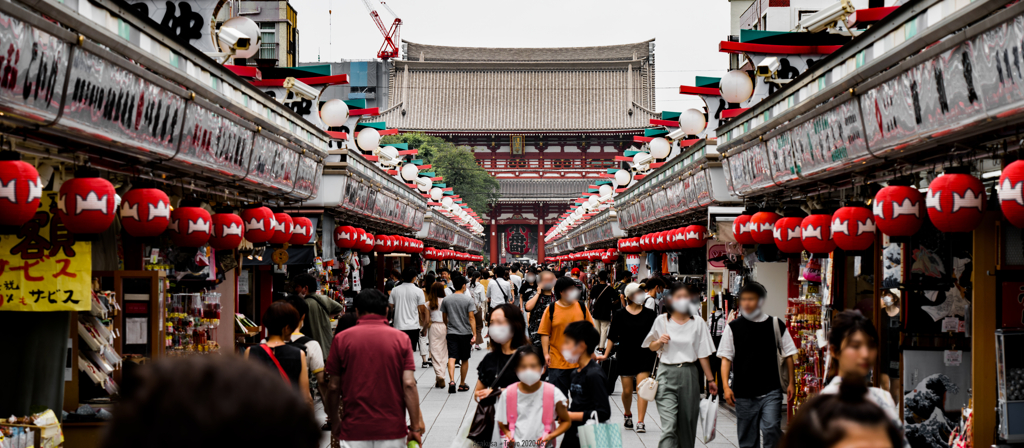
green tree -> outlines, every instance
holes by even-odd
[[[463,198],[465,203],[482,218],[490,211],[490,203],[500,197],[500,188],[497,180],[477,164],[475,156],[469,147],[455,145],[441,138],[421,133],[401,133],[403,134],[383,136],[382,143],[408,143],[410,149],[419,149],[418,158],[423,159],[425,164],[432,164],[432,170],[445,179],[443,181],[456,194]]]

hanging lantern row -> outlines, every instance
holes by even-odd
[[[350,249],[364,253],[372,252],[387,253],[424,253],[424,243],[420,240],[397,235],[373,235],[360,228],[349,226],[340,226],[335,228],[334,237],[336,246],[342,249]]]
[[[476,255],[454,251],[455,250],[444,249],[428,248],[423,251],[424,258],[428,260],[436,260],[440,261],[444,260],[465,261],[483,261],[483,257],[480,255]]]
[[[699,225],[692,225],[671,230],[647,234],[640,237],[620,239],[618,243],[619,251],[625,253],[657,252],[662,251],[672,251],[690,248],[697,248],[705,246],[708,236],[706,227]]]
[[[555,262],[569,261],[601,261],[605,263],[610,263],[616,261],[619,256],[619,251],[615,249],[599,249],[562,255],[551,257]]]

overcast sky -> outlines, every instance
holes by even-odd
[[[678,111],[704,105],[698,98],[678,94],[678,85],[693,85],[695,76],[722,76],[728,67],[727,55],[717,52],[719,42],[726,39],[729,32],[729,2],[723,0],[388,0],[387,4],[402,18],[401,39],[425,44],[488,47],[556,47],[606,45],[639,42],[655,37],[656,93],[658,110]],[[300,32],[300,61],[305,62],[330,62],[346,59],[374,59],[383,39],[361,0],[290,0],[298,14],[298,28]],[[369,0],[378,10],[387,28],[393,19],[377,0]]]

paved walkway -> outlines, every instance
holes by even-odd
[[[462,429],[463,425],[469,425],[472,419],[476,403],[472,398],[471,392],[464,392],[449,394],[446,389],[434,388],[434,376],[432,368],[417,368],[416,375],[418,380],[420,401],[426,427],[424,442],[424,448],[448,448]],[[646,419],[647,433],[638,434],[629,429],[622,429],[623,448],[656,447],[661,433],[660,420],[657,413],[657,407],[652,402],[648,409],[648,415]],[[695,446],[699,448],[734,448],[738,446],[736,439],[736,419],[728,410],[720,408],[718,417],[716,438],[706,446],[698,441]],[[624,414],[621,399],[621,383],[616,383],[616,393],[608,397],[613,408],[610,421],[622,425]],[[473,351],[467,383],[473,388],[476,383],[476,366],[485,355],[486,351]],[[631,412],[636,420],[636,396],[634,395]],[[317,415],[321,422],[324,416],[321,406],[318,402]],[[326,431],[322,446],[329,447],[329,436]],[[416,353],[417,366],[421,363],[420,354]]]

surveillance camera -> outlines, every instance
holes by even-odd
[[[755,72],[756,76],[772,78],[777,71],[780,67],[780,60],[776,57],[773,56],[764,58],[757,66]]]
[[[802,20],[798,23],[797,31],[806,31],[812,33],[816,33],[826,29],[833,25],[836,21],[840,20],[847,15],[855,12],[855,9],[849,0],[840,0],[807,17]]]
[[[229,50],[229,52],[233,54],[239,50],[245,50],[250,48],[250,38],[237,29],[231,28],[224,28],[222,27],[217,36],[222,48]]]
[[[678,128],[666,135],[668,137],[673,140],[678,140],[687,136],[686,132],[682,129]]]
[[[318,98],[320,91],[300,81],[293,77],[287,77],[282,85],[287,91],[292,93],[300,99],[315,100]]]

